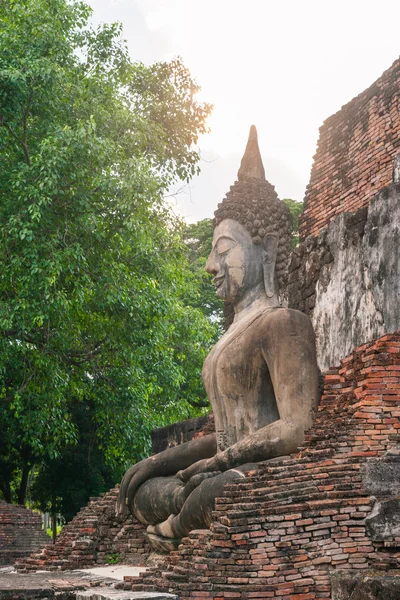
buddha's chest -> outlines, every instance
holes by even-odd
[[[213,408],[215,417],[219,449],[221,450],[231,445],[279,418],[273,386],[268,366],[263,355],[262,341],[258,335],[257,322],[250,327],[246,327],[244,331],[233,331],[230,335],[226,334],[218,343],[206,359],[203,370],[203,378],[206,391]]]
[[[205,387],[211,402],[213,396],[232,396],[256,390],[260,384],[263,376],[263,365],[265,365],[260,348],[246,342],[241,335],[233,339],[221,340],[213,349],[206,359],[203,369],[203,378]]]

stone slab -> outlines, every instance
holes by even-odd
[[[337,572],[332,578],[332,600],[399,600],[400,596],[400,575],[393,576],[374,574],[362,575],[352,572]]]
[[[102,600],[179,600],[176,595],[150,592],[131,592],[116,590],[113,586],[117,581],[122,579],[125,568],[121,566],[118,574],[112,573],[115,567],[105,567],[102,574],[78,571],[65,572],[39,572],[28,574],[21,574],[10,568],[0,569],[0,600]],[[125,567],[130,575],[135,575],[137,570],[131,567]]]
[[[154,599],[161,600],[179,600],[178,596],[164,593],[148,592],[133,592],[116,590],[111,588],[97,588],[77,593],[76,600],[134,600],[138,599],[145,600],[150,600]]]
[[[52,573],[19,574],[14,572],[2,573],[0,575],[0,600],[34,600],[42,598],[53,599],[61,592],[73,593],[75,591],[86,589],[90,584],[89,580],[85,580],[80,577],[65,573],[62,574]]]

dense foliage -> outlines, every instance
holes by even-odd
[[[283,201],[284,201],[290,212],[292,219],[293,226],[292,241],[292,245],[294,249],[299,243],[299,223],[298,219],[303,209],[303,203],[286,197]]]
[[[94,30],[88,26],[90,7],[75,0],[12,0],[0,3],[0,478],[0,491],[10,501],[16,478],[19,483],[18,500],[23,503],[29,472],[41,465],[43,479],[70,470],[61,460],[74,464],[83,448],[89,466],[88,449],[95,447],[99,459],[117,474],[147,451],[149,429],[191,415],[198,391],[201,365],[215,330],[200,310],[187,306],[188,285],[197,286],[187,266],[180,225],[163,205],[163,193],[175,178],[187,179],[197,172],[197,155],[192,145],[203,130],[210,107],[195,101],[197,86],[180,60],[148,66],[131,63],[117,25],[106,25]],[[61,482],[54,493],[61,494]]]

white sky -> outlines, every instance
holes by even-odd
[[[199,145],[203,159],[201,163],[202,173],[176,197],[177,211],[190,221],[213,216],[213,212],[235,179],[246,143],[250,126],[253,122],[258,130],[260,147],[267,178],[276,188],[279,196],[302,200],[308,179],[318,137],[318,128],[324,120],[371,84],[398,58],[400,51],[400,2],[396,0],[353,0],[330,2],[321,0],[88,0],[94,10],[93,22],[121,21],[132,59],[150,63],[180,55],[202,89],[201,98],[213,104],[214,110],[209,122],[211,133],[200,138]]]

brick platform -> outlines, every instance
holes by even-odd
[[[17,562],[16,567],[19,572],[26,572],[38,570],[67,570],[80,569],[107,562],[107,556],[117,555],[121,562],[128,564],[143,564],[148,555],[149,548],[144,539],[144,527],[136,521],[132,521],[131,517],[123,518],[115,515],[115,506],[118,493],[118,487],[98,498],[94,498],[63,529],[55,544],[48,545],[40,552]]]
[[[326,120],[320,129],[320,135],[312,169],[310,181],[306,191],[304,209],[299,219],[299,233],[302,241],[310,235],[315,236],[341,212],[354,212],[368,204],[372,196],[392,181],[393,160],[400,151],[400,61],[399,58],[375,83]]]
[[[45,545],[50,540],[42,528],[42,520],[40,514],[34,512],[20,505],[10,504],[0,501],[0,565],[11,565],[17,559],[27,556]]]
[[[364,471],[367,461],[375,460],[398,448],[400,423],[400,331],[358,348],[342,362],[340,368],[330,370],[326,377],[324,392],[315,424],[308,433],[303,447],[290,459],[277,464],[261,466],[260,470],[238,484],[227,486],[224,497],[217,499],[214,522],[210,530],[192,532],[171,555],[169,567],[163,571],[155,568],[139,578],[128,580],[120,586],[136,590],[176,592],[181,599],[197,598],[220,600],[224,598],[279,598],[283,600],[327,600],[331,598],[331,574],[339,570],[367,572],[372,568],[396,574],[399,567],[400,540],[395,538],[374,543],[367,534],[364,519],[371,511],[374,501],[366,487]]]

